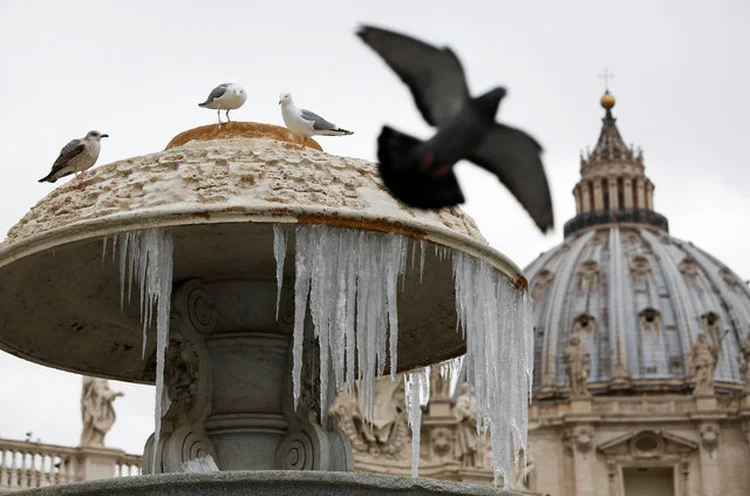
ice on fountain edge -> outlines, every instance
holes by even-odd
[[[422,240],[413,240],[394,233],[380,233],[321,225],[296,226],[295,261],[295,310],[293,344],[293,394],[296,407],[300,394],[304,324],[308,303],[314,327],[314,334],[320,345],[320,391],[322,416],[328,411],[328,388],[333,387],[337,393],[351,388],[355,381],[360,381],[366,418],[373,419],[374,381],[384,375],[387,363],[391,367],[398,362],[396,354],[398,334],[397,291],[399,279],[403,282],[409,257],[412,269],[418,262],[421,283],[426,251],[430,244]],[[462,363],[455,361],[441,365],[441,375],[451,374],[451,385],[456,383],[459,370],[476,398],[477,410],[477,432],[483,436],[489,432],[493,456],[492,466],[496,481],[500,475],[506,482],[511,462],[522,463],[518,455],[527,453],[527,425],[533,366],[533,346],[531,328],[531,304],[528,294],[519,291],[488,262],[432,244],[437,255],[452,262],[459,330],[466,340],[467,352]],[[408,415],[413,434],[412,472],[416,476],[419,457],[419,433],[421,422],[421,408],[429,399],[429,369],[423,368],[408,372],[405,382]],[[273,230],[275,236],[284,236],[284,241],[273,241],[276,261],[285,259],[286,236],[281,228]],[[331,376],[335,384],[328,384],[329,367],[333,368]],[[277,285],[283,284],[283,278],[277,275]],[[355,377],[355,357],[359,366]]]
[[[295,261],[295,307],[292,380],[295,409],[299,401],[304,324],[308,303],[320,352],[320,379],[321,415],[325,417],[333,397],[329,392],[351,391],[351,384],[360,381],[366,417],[372,420],[374,407],[374,381],[384,375],[387,362],[393,380],[398,336],[397,291],[399,279],[403,282],[409,257],[412,270],[418,261],[421,281],[428,242],[410,239],[394,233],[379,233],[320,225],[296,226]],[[499,475],[507,482],[511,461],[520,464],[519,454],[527,452],[528,403],[530,396],[533,367],[533,347],[528,293],[519,292],[486,261],[433,244],[436,255],[452,262],[459,330],[467,341],[464,359],[441,364],[440,375],[450,375],[453,386],[459,379],[467,382],[476,399],[477,433],[483,436],[489,432],[493,456],[492,465],[496,482]],[[118,235],[114,240],[115,252],[119,244],[121,301],[130,300],[134,281],[138,283],[143,324],[143,350],[145,354],[146,332],[151,323],[155,303],[157,326],[157,354],[155,430],[154,449],[158,446],[163,396],[164,360],[168,339],[169,307],[172,287],[172,237],[167,231],[157,228]],[[418,474],[421,407],[429,401],[429,366],[406,373],[405,384],[409,424],[412,429],[412,475]],[[281,292],[288,237],[282,227],[274,226],[274,256],[276,261],[277,301]],[[355,357],[360,366],[355,377]]]

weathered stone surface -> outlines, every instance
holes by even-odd
[[[122,478],[51,487],[16,493],[20,495],[40,496],[89,495],[126,496],[130,495],[149,496],[164,496],[192,494],[207,496],[245,496],[249,494],[273,496],[311,496],[340,494],[350,496],[368,496],[397,494],[403,496],[455,495],[478,496],[511,496],[517,493],[477,485],[428,479],[370,475],[335,472],[318,472],[262,471],[238,472],[218,472],[207,474],[170,474]]]

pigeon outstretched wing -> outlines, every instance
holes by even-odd
[[[553,212],[550,192],[540,155],[543,149],[533,138],[523,131],[497,123],[489,132],[483,141],[467,159],[495,174],[527,211],[541,231],[545,232],[554,226]]]
[[[383,29],[369,26],[364,26],[356,33],[366,44],[376,51],[409,88],[423,117],[428,124],[438,127],[459,113],[470,97],[463,69],[459,60],[450,48],[437,48],[410,37]]]

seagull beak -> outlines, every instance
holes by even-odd
[[[107,134],[103,134],[102,133],[101,138],[106,138],[110,136]]]
[[[280,105],[284,102],[283,101],[281,98],[278,102],[279,106]]]

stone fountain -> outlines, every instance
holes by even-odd
[[[374,163],[324,154],[316,142],[301,151],[288,130],[267,124],[235,123],[192,129],[173,138],[165,151],[96,167],[82,181],[70,180],[42,199],[9,233],[0,247],[0,348],[15,355],[45,365],[82,374],[157,385],[156,430],[144,446],[144,476],[55,487],[55,494],[184,494],[187,490],[202,494],[386,494],[408,490],[412,494],[501,494],[497,489],[417,479],[346,474],[353,466],[350,443],[327,414],[336,392],[354,380],[370,385],[375,375],[418,368],[467,353],[483,390],[506,395],[502,403],[484,402],[512,418],[514,427],[505,427],[495,450],[512,435],[524,443],[529,366],[527,281],[515,264],[487,245],[472,220],[456,208],[427,213],[403,208],[383,189]],[[182,474],[185,462],[210,455],[221,472]],[[516,355],[498,365],[480,349]],[[493,367],[500,370],[496,383],[479,378]],[[485,291],[495,291],[499,300],[483,299]],[[484,327],[503,331],[482,334]]]

